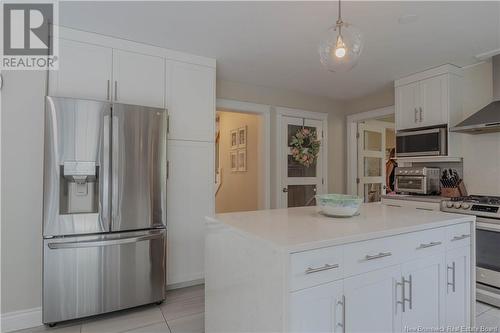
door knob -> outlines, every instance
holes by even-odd
[[[289,192],[288,191],[288,187],[287,189],[286,187],[281,190],[285,193]]]

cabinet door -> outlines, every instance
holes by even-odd
[[[167,204],[167,283],[171,284],[191,281],[203,278],[204,274],[204,241],[205,217],[214,215],[214,144],[206,142],[175,141],[169,140],[167,153],[168,159]]]
[[[173,61],[168,61],[167,80],[168,91],[167,104],[170,116],[170,124],[169,139],[204,141],[214,141],[215,107],[215,69],[203,66]]]
[[[399,130],[420,127],[417,107],[419,96],[419,86],[418,82],[414,82],[403,86],[396,87],[396,129]]]
[[[165,83],[165,62],[163,58],[115,49],[113,51],[113,100],[122,103],[164,108]]]
[[[343,316],[342,280],[294,292],[290,294],[290,313],[289,332],[317,333],[332,332],[343,332]]]
[[[404,279],[405,297],[405,310],[402,316],[402,326],[410,329],[421,327],[438,327],[442,324],[444,315],[444,301],[445,291],[444,287],[445,263],[444,254],[422,258],[406,263],[402,265],[402,274]]]
[[[470,247],[462,247],[447,252],[446,257],[446,270],[447,268],[445,289],[446,291],[446,325],[454,326],[466,326],[470,325],[470,307],[471,301],[470,278],[470,272],[469,268],[470,262]]]
[[[418,117],[420,125],[418,126],[433,126],[447,124],[448,122],[448,106],[447,75],[443,75],[434,77],[420,81],[420,87],[419,91],[420,95],[418,109],[419,112]]]
[[[401,279],[400,265],[391,267],[355,276],[344,280],[345,310],[345,332],[396,332],[401,331],[401,306],[397,302],[401,297],[401,286],[397,284]]]
[[[56,96],[100,100],[109,100],[110,97],[112,65],[112,50],[113,49],[70,40],[60,39],[59,70],[55,71],[50,71],[49,78],[49,95]]]

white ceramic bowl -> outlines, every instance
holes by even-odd
[[[338,194],[325,194],[321,195],[316,195],[317,206],[322,214],[329,216],[336,217],[350,217],[356,215],[358,212],[363,199],[357,196]]]

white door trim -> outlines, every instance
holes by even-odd
[[[271,209],[271,116],[270,118],[271,110],[271,106],[269,105],[245,102],[227,99],[217,98],[216,101],[216,110],[234,112],[256,114],[263,117],[263,130],[264,136],[263,140],[264,146],[263,152],[265,164],[263,169],[264,173],[262,180],[262,187],[264,190],[264,209]]]
[[[322,141],[323,148],[322,149],[323,157],[322,155],[323,183],[323,189],[322,193],[327,193],[328,177],[328,166],[327,168],[328,160],[328,113],[315,112],[311,111],[290,108],[282,107],[275,107],[276,114],[275,131],[275,156],[283,156],[282,153],[283,145],[281,141],[282,135],[282,122],[284,116],[318,120],[322,121],[323,136]],[[276,175],[274,187],[275,207],[280,208],[282,185],[282,176],[281,161],[278,160],[275,164],[275,175]]]
[[[357,131],[357,123],[361,121],[387,116],[391,115],[395,113],[395,107],[393,106],[386,107],[349,115],[346,117],[347,137],[347,193],[353,195],[357,195],[357,185],[356,181],[357,175],[357,136],[356,138]]]

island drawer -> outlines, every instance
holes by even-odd
[[[343,246],[334,246],[332,247],[323,248],[290,254],[290,291],[294,291],[332,281],[343,278]]]
[[[405,247],[407,247],[408,253],[409,258],[418,258],[424,256],[440,253],[443,253],[446,245],[446,228],[442,227],[443,228],[438,228],[415,232],[409,233],[405,235],[406,240],[405,243]]]
[[[404,246],[407,239],[404,235],[393,236],[354,243],[351,243],[344,246],[344,276],[350,276],[371,271],[398,264],[406,257],[408,256],[408,246]]]
[[[465,246],[469,246],[471,241],[471,223],[462,223],[460,224],[454,225],[446,227],[446,242],[447,240],[446,248],[449,249],[457,248]]]

